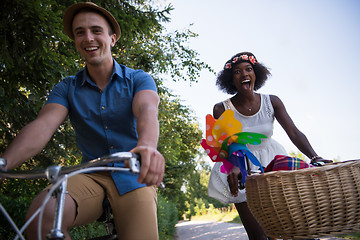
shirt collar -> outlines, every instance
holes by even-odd
[[[95,87],[95,83],[91,81],[89,75],[88,76],[87,66],[85,66],[85,68],[76,74],[78,76],[76,77],[82,78],[81,82],[81,86],[83,86],[86,82],[91,85],[94,85]],[[113,72],[110,81],[117,75],[118,77],[123,78],[123,72],[119,64],[113,59],[114,65]]]

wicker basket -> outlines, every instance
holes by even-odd
[[[354,160],[323,166],[291,171],[279,171],[249,176],[246,182],[246,193],[249,208],[268,236],[276,238],[289,239],[301,239],[327,236],[331,236],[353,232],[360,231],[360,160]]]

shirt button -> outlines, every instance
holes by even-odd
[[[108,126],[105,126],[105,129],[108,129]]]
[[[113,145],[109,147],[112,149],[115,147]]]
[[[105,108],[105,106],[102,106],[101,109],[104,110]]]

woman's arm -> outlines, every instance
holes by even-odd
[[[274,95],[270,95],[271,102],[274,109],[274,114],[276,119],[285,131],[289,137],[296,147],[310,159],[313,161],[314,160],[318,160],[323,158],[319,157],[316,152],[315,152],[307,138],[295,125],[291,118],[287,112],[285,107],[282,101],[278,97]]]

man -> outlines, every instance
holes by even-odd
[[[120,27],[114,17],[106,10],[90,2],[74,4],[67,9],[64,15],[63,22],[66,34],[72,39],[81,56],[85,59],[86,67],[75,75],[65,79],[54,87],[45,106],[41,109],[37,118],[22,129],[18,135],[3,154],[3,158],[7,159],[7,169],[12,169],[38,153],[43,149],[61,123],[69,116],[76,133],[77,144],[83,154],[83,162],[109,154],[122,151],[129,151],[140,154],[142,159],[141,171],[138,177],[127,173],[117,173],[102,172],[78,175],[68,179],[68,193],[65,198],[63,229],[66,239],[70,239],[67,230],[74,226],[87,224],[96,220],[102,213],[102,203],[105,196],[109,199],[113,212],[117,232],[120,239],[158,239],[156,210],[157,204],[156,185],[160,185],[164,172],[164,157],[156,150],[159,133],[159,124],[157,119],[159,98],[156,92],[156,86],[151,76],[140,70],[133,70],[117,63],[112,57],[111,50],[120,36]],[[55,199],[51,199],[47,205],[42,224],[42,239],[48,233],[52,226]],[[28,218],[38,209],[48,191],[42,191],[32,202],[27,215]],[[31,223],[26,233],[29,239],[37,239],[37,220]]]

